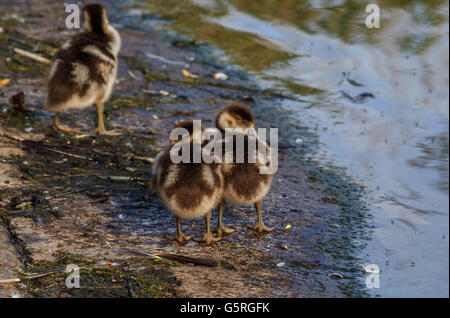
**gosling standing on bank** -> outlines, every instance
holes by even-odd
[[[236,144],[234,140],[229,140],[225,139],[225,143],[229,142],[233,143],[234,158],[232,163],[226,163],[225,158],[223,165],[223,173],[225,180],[225,186],[224,199],[219,206],[219,211],[217,231],[218,235],[228,234],[235,230],[224,227],[222,223],[222,216],[224,208],[224,201],[236,204],[253,204],[257,212],[258,220],[257,225],[249,228],[259,233],[273,231],[273,228],[267,227],[264,223],[262,217],[262,200],[267,194],[271,187],[273,179],[273,174],[261,174],[261,168],[267,168],[270,163],[262,163],[255,157],[255,163],[249,163],[249,138],[256,138],[247,136],[248,129],[254,129],[255,123],[253,114],[249,108],[240,104],[232,104],[222,109],[216,118],[216,127],[221,131],[223,136],[225,136],[225,128],[240,128],[245,137],[243,145],[244,163],[236,163]],[[261,149],[270,157],[270,151],[268,146],[265,142],[261,142],[265,149]],[[225,147],[222,154],[225,155]],[[253,156],[257,154],[250,154]]]
[[[60,125],[59,118],[60,112],[72,109],[80,109],[88,107],[95,103],[98,116],[98,127],[95,131],[101,135],[118,135],[122,133],[115,131],[106,131],[104,124],[104,102],[110,97],[117,74],[118,66],[118,56],[121,44],[121,39],[117,30],[109,24],[105,8],[99,4],[87,4],[83,9],[85,24],[85,31],[72,36],[57,52],[49,75],[47,99],[45,105],[46,109],[56,112],[52,128],[64,131],[73,132],[78,130]]]
[[[223,195],[223,179],[221,171],[221,165],[217,163],[207,164],[203,162],[199,163],[193,163],[193,154],[194,148],[201,149],[202,144],[201,135],[203,129],[199,129],[200,133],[194,131],[193,123],[190,119],[176,125],[175,128],[185,128],[190,137],[182,140],[190,149],[190,162],[186,163],[173,163],[170,156],[170,150],[163,151],[156,157],[152,169],[153,178],[151,183],[151,187],[156,190],[159,196],[167,208],[174,214],[177,224],[177,234],[172,239],[181,243],[190,240],[190,237],[183,234],[181,230],[181,219],[188,219],[204,217],[206,224],[206,234],[201,241],[207,244],[221,240],[213,236],[210,229],[211,210],[215,208],[221,200]],[[193,138],[194,134],[198,134],[197,138]]]

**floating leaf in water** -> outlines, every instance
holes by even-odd
[[[290,230],[292,226],[291,225],[290,223],[287,223],[285,227],[286,230]]]

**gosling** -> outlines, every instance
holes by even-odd
[[[109,24],[106,10],[101,4],[88,4],[83,7],[85,23],[85,31],[72,36],[57,52],[50,71],[47,87],[47,97],[44,108],[56,113],[54,118],[53,129],[69,132],[75,132],[79,130],[60,125],[60,112],[72,109],[82,109],[90,106],[95,103],[97,109],[98,125],[96,132],[100,135],[118,136],[122,133],[117,131],[106,131],[104,124],[104,103],[110,96],[116,79],[118,67],[118,56],[121,44],[121,39],[117,30]]]
[[[241,133],[245,136],[243,145],[244,147],[244,163],[236,163],[236,152],[234,156],[232,163],[227,163],[224,158],[223,168],[223,172],[225,183],[224,197],[219,206],[218,224],[216,231],[220,236],[231,233],[235,230],[223,226],[222,219],[225,201],[234,204],[253,204],[257,212],[258,222],[255,226],[247,226],[251,229],[258,233],[274,231],[274,229],[266,226],[263,221],[262,216],[262,201],[269,191],[271,187],[273,179],[273,174],[260,174],[260,168],[267,167],[268,163],[263,163],[258,160],[251,164],[248,159],[249,149],[249,137],[248,133],[249,129],[254,129],[255,125],[254,116],[249,108],[240,104],[232,104],[222,109],[216,117],[216,127],[225,135],[225,128],[241,129]],[[261,143],[265,147],[266,155],[271,155],[266,142]],[[233,141],[224,141],[223,146],[227,142],[231,142],[235,153],[237,144]]]
[[[176,125],[175,128],[185,128],[186,132],[178,145],[186,143],[190,150],[190,159],[189,163],[173,163],[170,154],[171,150],[176,151],[175,146],[173,141],[171,148],[158,154],[153,165],[152,170],[153,178],[150,186],[155,189],[168,210],[172,212],[176,219],[177,227],[177,232],[175,236],[169,238],[181,243],[189,241],[191,237],[184,235],[181,229],[181,219],[189,219],[203,217],[206,223],[206,233],[202,239],[196,241],[208,243],[219,241],[222,238],[217,238],[212,235],[210,227],[211,212],[219,203],[223,195],[224,185],[221,169],[221,165],[217,163],[208,164],[203,162],[199,163],[193,163],[193,152],[195,148],[201,149],[202,145],[201,136],[203,128],[196,132],[194,129],[193,121],[187,120]],[[184,138],[188,133],[190,137]]]

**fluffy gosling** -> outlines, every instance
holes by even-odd
[[[256,163],[248,163],[247,160],[249,151],[248,147],[249,143],[248,135],[244,139],[244,163],[236,163],[236,153],[234,153],[234,158],[233,163],[223,163],[223,172],[225,183],[224,199],[219,206],[218,225],[216,230],[219,235],[228,234],[235,230],[224,227],[222,223],[222,217],[225,201],[235,204],[253,204],[257,212],[258,220],[257,226],[248,227],[259,233],[273,231],[273,228],[267,227],[264,223],[262,217],[262,201],[269,191],[271,187],[273,179],[273,174],[260,174],[260,168],[268,165],[257,161],[256,159]],[[216,127],[224,134],[226,128],[241,128],[244,134],[249,129],[254,129],[255,123],[254,116],[249,108],[240,104],[232,104],[222,109],[216,117]],[[268,147],[264,142],[266,154],[270,151]],[[233,140],[233,148],[236,152],[236,145]]]
[[[181,243],[188,241],[190,237],[183,234],[181,230],[181,219],[188,219],[204,217],[206,224],[206,233],[202,240],[196,240],[207,244],[221,240],[213,236],[210,227],[211,211],[218,205],[222,198],[224,186],[223,178],[220,164],[193,163],[193,151],[195,147],[201,147],[201,136],[197,139],[193,138],[193,122],[189,120],[177,124],[174,128],[185,128],[190,133],[191,139],[185,142],[189,143],[191,158],[190,163],[173,163],[170,157],[170,150],[164,151],[158,154],[153,165],[152,170],[153,178],[152,185],[167,208],[170,211],[174,214],[177,224],[177,234],[170,240],[175,240]]]
[[[118,56],[121,44],[121,39],[117,30],[109,24],[106,10],[101,4],[88,4],[83,7],[85,23],[85,31],[72,36],[57,52],[50,72],[47,88],[48,92],[45,108],[56,113],[54,118],[53,129],[71,132],[78,131],[60,124],[60,112],[72,109],[82,109],[96,104],[98,119],[98,127],[95,131],[101,135],[118,135],[122,133],[115,131],[107,131],[104,126],[104,102],[110,97],[117,74],[118,66]]]

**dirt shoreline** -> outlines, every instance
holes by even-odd
[[[341,206],[326,193],[327,185],[311,175],[308,169],[289,157],[289,146],[280,148],[280,165],[273,187],[263,204],[265,223],[276,228],[276,233],[256,236],[243,226],[254,223],[257,217],[251,207],[227,207],[225,222],[238,230],[220,242],[209,247],[192,242],[185,245],[175,245],[164,238],[162,234],[174,232],[174,220],[147,186],[151,168],[148,163],[127,157],[130,153],[143,157],[151,157],[168,145],[168,134],[174,122],[183,119],[202,119],[205,126],[212,126],[214,116],[221,107],[236,101],[247,104],[256,113],[258,126],[271,127],[270,116],[264,116],[261,110],[281,97],[274,92],[260,90],[250,84],[244,74],[225,69],[230,78],[223,82],[213,81],[211,75],[225,68],[201,55],[203,47],[145,26],[116,7],[111,8],[111,21],[118,23],[123,41],[118,79],[113,96],[106,106],[107,121],[111,126],[128,128],[130,132],[121,137],[80,136],[54,133],[49,128],[52,118],[42,107],[45,97],[45,84],[48,67],[14,55],[12,46],[33,51],[49,58],[73,31],[64,30],[64,7],[59,1],[16,1],[14,5],[0,4],[0,14],[4,31],[0,35],[0,79],[8,78],[12,81],[0,90],[0,136],[0,280],[20,276],[19,270],[30,272],[43,272],[73,263],[89,268],[81,272],[82,289],[74,290],[65,289],[65,273],[14,284],[0,284],[0,297],[19,295],[27,297],[296,297],[342,297],[355,295],[355,279],[336,261],[350,262],[348,253],[335,250],[328,242],[338,245],[343,234],[339,224],[333,223],[340,216]],[[130,249],[155,253],[174,253],[188,256],[214,258],[220,265],[212,268],[167,261],[154,261],[145,257],[115,252],[116,249]],[[62,121],[89,133],[94,129],[94,108],[63,114]],[[8,107],[8,98],[21,91],[25,94],[27,112]],[[183,223],[184,232],[200,237],[203,230],[202,220]],[[185,78],[180,72],[185,66],[191,73],[205,75],[199,80]],[[185,64],[165,63],[147,53]],[[11,136],[27,140],[21,143]]]

